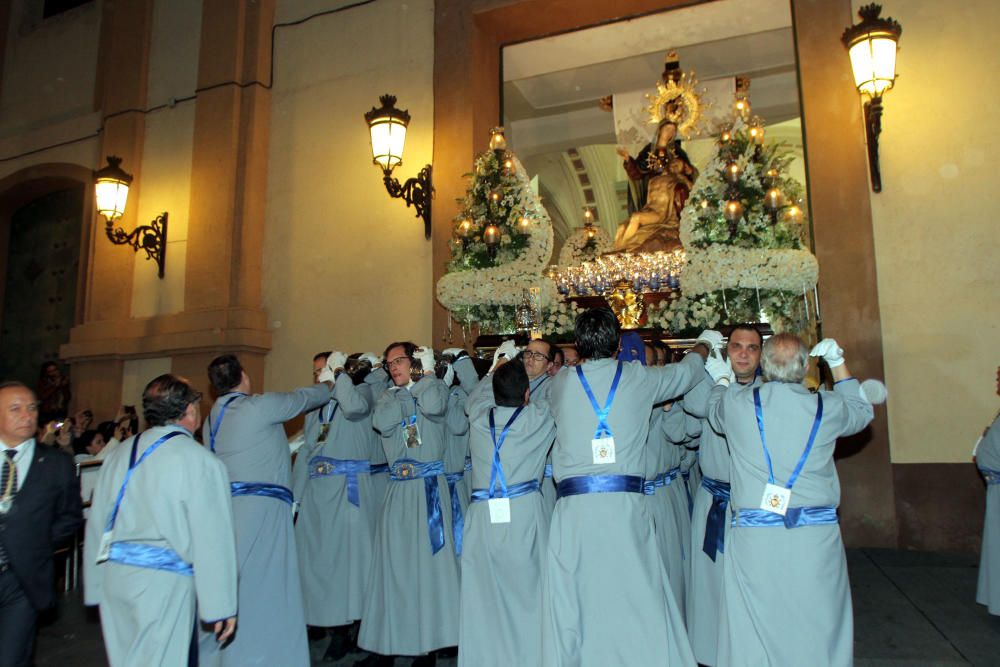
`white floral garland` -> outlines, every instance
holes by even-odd
[[[569,301],[562,301],[553,304],[551,308],[545,311],[541,328],[541,332],[543,336],[550,336],[567,333],[573,331],[576,317],[583,310],[575,302]]]
[[[683,290],[685,294],[694,295],[721,289],[739,288],[795,291],[812,290],[818,280],[818,264],[815,257],[808,250],[744,248],[730,246],[714,245],[703,249],[695,248],[687,250],[687,261],[682,277]]]
[[[448,273],[439,280],[436,289],[436,295],[439,302],[449,310],[475,306],[513,306],[520,305],[524,289],[540,288],[539,305],[544,311],[560,300],[555,284],[552,280],[542,274],[551,256],[553,247],[553,232],[551,220],[538,198],[531,193],[529,180],[523,166],[515,155],[514,160],[516,178],[525,196],[522,201],[528,221],[529,242],[523,252],[515,259],[503,265],[482,269],[472,269]]]
[[[569,235],[566,239],[559,255],[559,267],[574,266],[586,261],[592,260],[601,255],[613,250],[613,244],[606,232],[601,227],[593,226],[595,234],[593,240],[595,246],[591,249],[584,249],[590,239],[585,228],[579,228]]]

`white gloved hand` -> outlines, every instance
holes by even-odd
[[[814,346],[810,352],[810,356],[817,357],[822,357],[826,362],[829,368],[834,368],[843,364],[845,360],[843,355],[844,351],[839,346],[835,340],[831,338],[825,338]]]
[[[434,352],[431,347],[424,347],[422,346],[417,348],[414,354],[415,359],[421,362],[422,368],[425,373],[433,372],[435,367],[435,361]]]
[[[717,352],[713,352],[705,359],[705,370],[712,378],[716,384],[730,385],[734,379],[734,374],[731,363],[728,359],[724,360],[719,357]]]
[[[347,360],[347,356],[345,353],[338,351],[333,351],[329,356],[327,360],[326,367],[328,369],[332,372],[338,369],[344,369]]]
[[[488,373],[493,373],[502,360],[510,360],[517,356],[519,350],[512,339],[501,342],[502,343],[496,350],[493,357],[493,363]]]
[[[375,354],[370,352],[365,352],[360,355],[359,359],[361,360],[368,361],[371,365],[373,369],[381,366],[382,362],[381,358]]]
[[[442,355],[449,355],[455,358],[459,353],[465,352],[464,348],[450,348],[443,350]]]
[[[442,379],[447,387],[451,387],[455,376],[455,372],[453,366],[449,363],[446,368],[446,370]]]
[[[700,334],[696,340],[696,344],[701,343],[705,344],[709,349],[709,351],[716,350],[721,350],[724,346],[723,337],[721,333],[715,330],[706,329]]]
[[[332,369],[328,367],[324,367],[317,376],[317,380],[320,382],[328,382],[334,384],[336,380],[336,376]]]

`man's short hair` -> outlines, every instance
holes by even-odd
[[[553,343],[543,338],[537,338],[529,341],[529,345],[532,342],[539,342],[544,343],[547,347],[546,356],[549,362],[553,361],[554,355],[554,351],[556,347]],[[524,347],[527,349],[527,346]]]
[[[801,383],[805,377],[808,367],[808,351],[803,341],[793,334],[782,333],[772,336],[762,345],[761,362],[764,378],[768,381],[791,383]]]
[[[325,362],[332,354],[332,350],[330,351],[326,351],[318,353],[312,358],[314,362],[322,359]]]
[[[557,358],[560,365],[564,364],[565,360],[565,355],[563,351],[560,347],[552,345],[551,347],[552,351],[552,356],[551,360],[555,363]]]
[[[517,407],[524,404],[525,394],[529,388],[529,379],[523,364],[515,363],[504,363],[493,373],[492,384],[496,405],[506,407]]]
[[[164,374],[154,379],[145,387],[142,398],[143,415],[147,424],[151,427],[162,426],[173,423],[182,418],[190,404],[198,402],[202,397],[201,393],[195,390],[185,379],[169,374]]]
[[[417,347],[414,343],[407,341],[399,341],[388,344],[383,353],[383,357],[386,362],[391,361],[387,358],[390,350],[396,347],[404,347],[404,355],[413,360]],[[433,369],[425,369],[429,371]]]
[[[240,384],[244,370],[236,355],[228,354],[214,358],[208,367],[208,376],[213,389],[220,395],[230,392]]]
[[[747,323],[740,323],[733,326],[728,338],[732,338],[732,334],[739,330],[750,331],[757,335],[760,345],[763,346],[763,336],[754,324]]]
[[[620,327],[616,317],[609,307],[588,309],[577,316],[575,322],[575,328],[576,347],[580,357],[588,359],[612,358],[618,350]]]

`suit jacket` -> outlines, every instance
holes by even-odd
[[[82,523],[82,514],[79,484],[72,459],[69,455],[36,442],[33,459],[26,478],[22,481],[11,510],[5,515],[0,515],[0,541],[4,545],[10,565],[26,596],[36,609],[41,610],[53,606],[55,599],[52,557],[54,549],[72,538]]]

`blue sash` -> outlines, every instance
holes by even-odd
[[[360,507],[358,480],[358,474],[366,474],[371,472],[370,462],[366,460],[344,460],[321,456],[314,456],[309,463],[309,479],[338,475],[346,475],[348,502],[356,507]]]
[[[693,513],[693,499],[689,485],[690,475],[690,469],[686,470],[682,470],[681,475],[684,481],[684,487],[687,499],[689,516]]]
[[[452,528],[454,547],[456,556],[461,556],[464,527],[464,520],[458,493],[457,483],[463,479],[464,475],[464,470],[460,472],[445,473],[445,478],[448,485],[451,503],[452,515]]]
[[[429,540],[432,548],[432,553],[436,554],[445,545],[445,539],[437,476],[444,474],[443,462],[439,460],[424,463],[409,458],[402,458],[395,461],[390,468],[390,480],[397,482],[403,482],[418,479],[424,479]]]
[[[979,469],[985,480],[988,485],[1000,484],[1000,471],[991,469],[983,468],[979,468]]]
[[[115,542],[110,545],[108,561],[121,564],[170,572],[186,576],[193,576],[193,566],[182,559],[176,552],[171,549],[164,547],[132,542]]]
[[[529,494],[535,492],[540,492],[540,482],[537,480],[530,480],[525,482],[509,485],[507,491],[506,497],[511,499]],[[488,489],[476,489],[472,491],[471,502],[482,502],[490,499],[490,493]]]
[[[662,488],[671,485],[674,480],[678,477],[680,470],[679,466],[664,472],[651,479],[644,480],[643,493],[646,495],[654,495],[656,488]]]
[[[553,478],[553,467],[551,463],[546,463],[544,469],[544,478]]]
[[[724,553],[724,546],[726,515],[730,500],[730,483],[702,476],[701,485],[713,496],[707,517],[703,545],[703,551],[714,563],[717,553]]]
[[[247,396],[243,393],[237,392],[226,401],[220,410],[218,421],[213,427],[210,415],[208,419],[210,443],[210,449],[214,454],[216,436],[223,420],[227,408],[231,404],[238,398]]]
[[[168,571],[189,576],[193,575],[193,566],[185,561],[174,551],[165,547],[129,542],[112,542],[109,549],[108,561],[133,566]],[[160,437],[136,459],[140,435],[135,436],[130,454],[129,465],[112,509],[106,522],[105,533],[112,532],[129,482],[134,470],[159,447],[168,440],[182,434],[180,431],[172,431]]]
[[[293,496],[292,491],[285,487],[275,484],[256,482],[232,482],[230,483],[232,497],[247,496],[255,496],[275,498],[291,505],[293,504]]]
[[[593,475],[571,477],[560,480],[557,485],[557,500],[569,496],[582,494],[626,492],[631,493],[643,493],[644,480],[641,476],[623,475]]]
[[[837,507],[790,507],[784,516],[761,509],[738,509],[730,525],[736,527],[768,527],[783,526],[789,529],[805,526],[820,525],[838,525]]]
[[[382,463],[380,464],[371,464],[369,472],[373,475],[377,474],[388,473],[389,471],[389,467],[388,463]]]
[[[473,468],[471,456],[466,456],[464,464],[464,472],[471,472]]]

